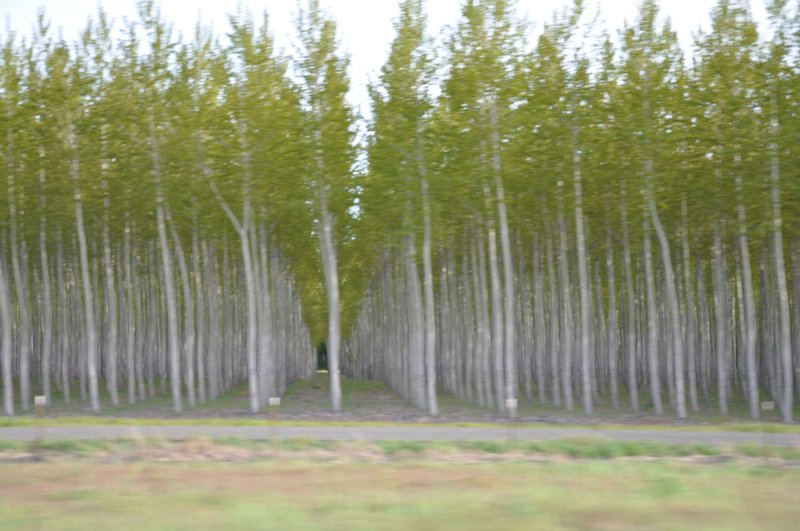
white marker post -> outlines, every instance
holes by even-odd
[[[763,434],[764,436],[764,451],[765,461],[767,458],[768,453],[766,450],[767,445],[772,444],[774,437],[770,433],[771,430],[765,430]],[[760,408],[763,412],[775,410],[775,401],[762,401],[760,404]]]
[[[507,398],[505,402],[506,407],[509,419],[514,420],[517,416],[518,400],[515,398]],[[508,430],[508,440],[517,440],[517,435],[516,430],[517,428],[516,423],[510,423]]]
[[[271,397],[268,399],[269,417],[272,422],[279,419],[281,399],[280,397]],[[278,433],[278,429],[277,424],[272,424],[270,431],[270,438],[277,438]]]
[[[43,420],[47,403],[46,396],[40,395],[34,397],[34,404],[36,415],[36,428],[35,447],[37,451],[40,448],[43,437]],[[36,458],[38,461],[38,456]]]
[[[517,415],[518,401],[516,398],[507,398],[505,404],[506,402],[506,410],[507,408],[509,418],[516,418]]]

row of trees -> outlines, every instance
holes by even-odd
[[[333,53],[317,9],[304,21],[309,76],[318,76],[317,85],[302,92],[286,78],[287,61],[275,55],[265,24],[259,34],[246,16],[231,19],[230,47],[222,48],[200,28],[190,44],[175,40],[152,2],[140,3],[140,21],[127,23],[117,41],[102,10],[77,44],[54,39],[42,13],[30,45],[8,36],[2,52],[3,150],[7,183],[0,250],[1,350],[5,412],[14,413],[16,384],[22,411],[29,409],[34,383],[50,398],[54,384],[68,402],[76,384],[95,412],[100,410],[101,382],[105,382],[111,404],[117,405],[124,385],[130,402],[154,392],[154,385],[168,382],[175,411],[218,396],[234,385],[248,382],[250,411],[256,411],[294,379],[308,376],[315,370],[311,342],[288,257],[308,252],[312,231],[330,248],[331,223],[312,228],[314,215],[303,202],[315,193],[314,207],[325,213],[329,183],[351,151],[347,128],[340,138],[318,137],[342,89],[325,77]],[[313,113],[305,103],[322,99]]]
[[[259,26],[245,14],[232,17],[226,45],[199,27],[190,43],[175,39],[151,2],[140,3],[140,22],[127,22],[117,40],[102,12],[77,44],[52,38],[43,16],[30,44],[7,37],[2,68],[2,147],[8,185],[0,203],[8,215],[0,227],[0,283],[3,378],[7,412],[13,407],[13,382],[18,380],[24,408],[34,380],[49,388],[53,366],[66,367],[60,388],[77,380],[98,409],[98,380],[113,388],[168,380],[176,409],[188,398],[247,381],[252,412],[288,382],[314,370],[309,337],[327,338],[332,408],[340,409],[339,363],[350,376],[383,379],[417,406],[437,415],[440,389],[514,415],[517,397],[525,395],[572,410],[577,400],[588,415],[599,402],[662,413],[669,407],[681,418],[713,400],[724,415],[740,395],[756,419],[761,398],[774,398],[785,421],[792,421],[793,393],[800,393],[800,222],[799,20],[795,7],[779,0],[769,3],[771,38],[762,39],[744,1],[718,0],[710,31],[698,34],[689,60],[653,0],[643,0],[637,21],[617,35],[596,36],[581,1],[546,24],[534,44],[510,0],[464,0],[460,21],[437,42],[426,34],[423,0],[403,0],[391,52],[371,92],[372,114],[363,146],[355,141],[356,114],[348,104],[347,57],[338,52],[335,22],[312,0],[297,18],[297,52],[291,59],[275,52],[265,17]],[[349,331],[340,360],[341,329]]]
[[[711,30],[697,34],[689,61],[654,0],[642,1],[637,21],[615,36],[604,34],[589,47],[582,1],[554,17],[528,52],[526,27],[515,18],[512,1],[465,1],[458,25],[445,37],[444,60],[434,69],[421,1],[404,1],[391,54],[373,91],[373,136],[369,145],[370,173],[361,198],[363,230],[382,239],[358,238],[381,256],[348,345],[348,368],[355,374],[384,379],[414,403],[436,414],[436,398],[424,392],[438,382],[449,392],[514,415],[518,395],[573,409],[577,400],[588,415],[598,403],[663,412],[669,407],[681,418],[713,400],[723,415],[740,395],[753,418],[759,418],[760,399],[775,400],[785,421],[792,421],[793,393],[800,393],[800,251],[798,240],[800,115],[798,110],[800,35],[796,7],[780,1],[769,3],[771,39],[761,40],[745,2],[720,0],[711,14]],[[423,236],[422,270],[417,265],[415,237]],[[430,259],[431,241],[439,251]]]

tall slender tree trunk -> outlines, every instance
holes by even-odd
[[[126,364],[128,402],[132,404],[136,401],[137,364],[136,355],[136,336],[142,332],[137,325],[137,316],[134,309],[135,305],[134,299],[137,295],[134,288],[133,281],[131,242],[131,224],[126,211],[126,218],[123,243],[123,268],[125,279],[125,308],[127,325],[126,346],[125,350]]]
[[[323,263],[323,270],[327,293],[328,311],[328,336],[327,349],[331,396],[332,410],[338,413],[341,409],[341,388],[339,368],[340,362],[341,327],[339,283],[336,250],[334,239],[334,228],[333,217],[328,208],[328,191],[323,183],[319,189],[320,223],[319,237]]]
[[[436,330],[432,264],[432,225],[429,192],[429,187],[420,124],[417,128],[417,157],[419,169],[423,212],[423,283],[425,330],[425,364],[427,400],[429,413],[434,416],[438,415],[437,381],[436,366]]]
[[[506,411],[505,395],[507,391],[504,378],[504,352],[504,328],[503,324],[504,312],[500,274],[497,257],[497,240],[493,217],[490,212],[488,223],[488,258],[491,300],[491,309],[492,351],[494,386],[496,406],[499,411]]]
[[[635,296],[633,284],[632,261],[630,248],[626,200],[623,186],[622,193],[623,197],[621,205],[622,217],[623,245],[623,256],[625,280],[626,306],[626,312],[627,316],[625,325],[626,333],[625,348],[627,360],[627,380],[631,407],[634,412],[639,412],[639,402],[637,378],[636,349],[636,323]]]
[[[69,312],[70,302],[68,298],[68,287],[65,281],[63,247],[60,227],[57,231],[56,250],[56,270],[58,290],[58,309],[59,313],[60,335],[59,347],[60,359],[60,370],[61,386],[64,402],[68,405],[71,401],[70,376],[69,356],[70,352],[70,344],[74,343],[76,334],[68,334],[69,326]]]
[[[647,351],[650,389],[651,397],[656,414],[663,415],[663,410],[660,386],[661,382],[660,375],[657,338],[658,328],[657,324],[658,318],[656,304],[655,283],[653,269],[649,226],[646,215],[643,219],[644,249],[645,281],[647,296],[647,326],[648,330],[647,339]]]
[[[406,268],[408,305],[408,312],[409,364],[411,395],[411,401],[419,408],[427,408],[427,395],[425,379],[425,369],[424,350],[425,346],[423,309],[422,304],[416,260],[416,248],[413,237],[409,235],[406,239],[404,258]]]
[[[613,245],[611,228],[609,224],[607,236],[606,253],[606,270],[608,286],[608,336],[607,349],[610,384],[612,403],[615,410],[619,408],[618,374],[619,346],[619,340],[618,335],[619,331],[617,309],[617,298],[615,272],[613,256]]]
[[[14,284],[19,318],[17,334],[18,366],[21,401],[21,410],[29,411],[31,398],[30,371],[30,322],[29,299],[27,287],[27,268],[23,268],[21,262],[19,240],[17,233],[17,227],[15,199],[13,161],[9,161],[8,184],[9,222],[11,239],[10,244],[12,272]]]
[[[694,295],[691,278],[691,264],[688,235],[687,206],[686,196],[683,196],[681,201],[682,211],[682,231],[683,266],[685,321],[686,325],[685,342],[687,355],[689,396],[692,410],[697,412],[699,408],[697,393],[697,380],[696,341],[697,327]]]
[[[759,400],[759,392],[757,378],[756,352],[757,340],[757,325],[755,303],[753,293],[753,285],[751,263],[747,231],[747,225],[745,207],[743,200],[743,189],[742,178],[738,167],[736,173],[736,184],[738,200],[737,211],[739,226],[738,244],[741,255],[741,273],[742,281],[741,285],[743,309],[744,337],[744,351],[746,366],[746,384],[747,399],[752,419],[758,419],[760,415]]]
[[[270,274],[276,275],[275,267],[270,268],[268,252],[268,242],[266,230],[262,223],[259,239],[260,266],[259,329],[259,346],[258,363],[262,405],[265,405],[268,398],[277,395],[276,376],[276,366],[275,353],[273,348],[272,323],[273,316],[272,311],[272,304]]]
[[[4,241],[0,248],[0,330],[2,330],[2,334],[0,334],[0,362],[2,366],[3,395],[4,413],[8,416],[14,415],[13,378],[12,369],[13,343],[12,345],[13,323],[13,316],[10,301],[10,295],[4,260]]]
[[[257,341],[257,315],[255,285],[255,275],[249,240],[251,229],[249,190],[245,190],[244,212],[240,234],[240,240],[245,280],[245,293],[247,313],[246,346],[245,344],[250,410],[252,414],[258,412],[260,402],[258,388],[257,355],[256,345]]]
[[[483,367],[484,387],[486,391],[487,407],[494,407],[497,393],[502,394],[502,387],[497,391],[493,377],[493,355],[492,338],[493,340],[490,312],[489,282],[487,276],[486,253],[484,238],[481,220],[478,221],[478,233],[477,241],[478,273],[479,289],[477,295],[480,301],[480,314],[479,318],[482,324],[479,328],[483,355]]]
[[[39,237],[39,248],[42,282],[42,317],[41,374],[43,390],[48,406],[52,403],[51,381],[53,324],[53,302],[47,245],[46,222],[46,204],[45,184],[46,174],[43,166],[39,170],[40,184],[40,204],[41,212]],[[44,148],[40,147],[39,153],[41,162],[44,157]]]
[[[686,418],[687,414],[685,401],[684,358],[684,340],[674,271],[669,243],[656,207],[654,193],[651,181],[648,192],[648,206],[651,218],[661,247],[662,265],[664,269],[664,282],[665,286],[668,312],[668,319],[671,329],[672,343],[674,356],[673,361],[673,373],[675,392],[675,404],[679,418]],[[652,161],[648,161],[648,166],[652,169]]]
[[[569,270],[567,248],[567,233],[561,205],[559,204],[558,214],[559,236],[559,266],[561,290],[561,308],[562,324],[561,328],[562,334],[562,351],[561,381],[566,407],[568,411],[574,410],[574,403],[572,382],[573,346],[574,340],[573,319],[572,298],[570,288],[571,284]]]
[[[196,359],[197,365],[198,399],[201,404],[207,401],[206,361],[208,359],[207,352],[207,343],[206,308],[203,285],[203,276],[201,272],[200,261],[200,251],[197,222],[195,219],[192,236],[192,261],[194,285],[194,296],[197,303],[197,311],[196,315],[197,329],[197,352]]]
[[[496,101],[492,99],[490,107],[491,138],[492,144],[492,163],[496,192],[503,266],[504,296],[504,338],[503,347],[504,351],[505,389],[505,399],[516,399],[518,386],[516,352],[516,321],[515,282],[505,193],[502,175],[500,137]],[[508,411],[510,417],[515,417],[517,413],[515,406]]]
[[[482,231],[478,230],[477,240],[471,247],[471,261],[473,265],[473,286],[475,297],[476,343],[478,378],[480,382],[479,389],[483,391],[483,406],[492,407],[494,402],[492,390],[491,367],[489,357],[491,338],[489,326],[488,307],[488,296],[485,269],[485,254]]]
[[[183,295],[184,322],[183,331],[183,354],[185,377],[189,407],[193,409],[196,405],[195,370],[195,350],[196,332],[194,314],[195,303],[192,293],[191,283],[184,250],[170,210],[166,207],[167,220],[171,230],[172,239],[178,264]]]
[[[783,243],[780,182],[780,164],[778,144],[779,126],[777,111],[777,96],[776,91],[773,87],[771,94],[773,112],[771,121],[772,141],[770,145],[771,155],[770,175],[773,224],[773,248],[778,299],[779,341],[778,345],[783,379],[781,383],[781,408],[782,420],[786,423],[792,422],[793,416],[793,385],[790,314]]]
[[[533,305],[533,334],[535,338],[534,354],[537,389],[539,401],[545,404],[547,397],[547,379],[545,354],[547,350],[545,318],[545,279],[542,264],[541,249],[539,245],[535,245],[533,255],[533,291],[531,304]]]
[[[546,236],[546,255],[549,292],[549,320],[548,349],[550,353],[550,369],[553,404],[557,408],[561,407],[561,397],[560,382],[561,374],[559,369],[561,348],[560,318],[557,274],[555,264],[555,254],[552,233],[548,230]]]
[[[87,372],[90,398],[92,410],[96,413],[100,411],[97,363],[97,336],[95,314],[88,254],[88,249],[84,224],[82,195],[79,183],[79,164],[77,156],[77,147],[72,139],[71,146],[73,151],[71,168],[74,192],[76,219],[76,227],[80,259],[80,266],[83,290],[85,330],[86,368]]]
[[[106,357],[106,382],[113,406],[119,406],[117,365],[118,355],[117,348],[118,328],[116,290],[112,258],[108,222],[106,222],[103,231],[104,276],[106,281],[105,292],[105,297],[107,308]]]
[[[726,280],[724,271],[725,269],[722,239],[722,230],[718,221],[714,228],[714,298],[716,329],[716,338],[715,345],[716,349],[718,398],[721,415],[728,415],[727,381],[728,377],[727,369],[729,356],[727,334],[727,323],[728,315],[725,284]]]
[[[591,415],[593,410],[590,373],[590,329],[591,325],[590,284],[588,269],[588,260],[586,254],[586,242],[583,213],[582,199],[581,164],[580,151],[578,145],[578,126],[572,126],[572,147],[573,177],[575,200],[575,222],[581,312],[580,313],[581,324],[580,331],[580,350],[582,395],[585,415]]]
[[[169,359],[169,372],[173,409],[177,412],[183,411],[182,400],[180,366],[180,353],[176,295],[175,291],[172,256],[170,251],[166,225],[165,204],[162,186],[162,174],[159,143],[156,134],[156,126],[152,108],[148,112],[150,153],[153,166],[153,173],[155,181],[156,197],[157,228],[163,273],[163,279],[167,312],[167,332]]]

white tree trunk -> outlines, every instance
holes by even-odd
[[[625,324],[626,333],[625,348],[628,366],[627,370],[629,394],[632,411],[639,412],[639,402],[637,378],[636,349],[636,314],[635,297],[633,283],[632,262],[630,249],[626,203],[624,197],[624,187],[623,189],[623,198],[621,207],[622,213],[623,251],[624,272],[625,276],[626,310],[627,318]]]
[[[585,415],[591,415],[593,410],[590,374],[590,329],[591,325],[590,318],[591,311],[590,300],[590,282],[588,270],[588,260],[586,254],[586,244],[582,200],[581,164],[580,151],[578,145],[578,133],[577,126],[574,126],[572,131],[573,143],[572,147],[573,177],[575,200],[575,225],[577,245],[577,252],[580,298],[580,317],[581,321],[580,334],[580,350],[582,395]]]
[[[429,413],[434,416],[438,415],[437,381],[436,366],[436,334],[435,303],[433,286],[432,257],[432,227],[428,181],[424,155],[424,148],[421,136],[420,126],[417,127],[417,155],[420,177],[420,181],[423,211],[423,282],[424,304],[425,334],[425,363],[427,400]]]
[[[777,141],[779,130],[779,125],[777,113],[773,111],[772,123],[771,164],[770,180],[773,221],[773,247],[778,300],[779,336],[778,350],[779,348],[783,380],[781,384],[781,408],[782,420],[786,423],[792,422],[793,416],[793,385],[790,314],[783,244],[780,181],[780,165]],[[771,93],[773,109],[777,107],[775,90]]]
[[[691,264],[689,247],[686,196],[684,196],[681,203],[682,207],[682,235],[683,267],[685,320],[685,345],[687,357],[689,394],[692,411],[698,411],[699,407],[697,395],[697,380],[696,345],[697,328],[695,304],[692,283]]]
[[[0,334],[0,363],[2,363],[3,395],[4,410],[5,414],[9,416],[14,415],[14,399],[13,395],[12,352],[13,315],[11,310],[10,297],[8,282],[4,260],[4,253],[0,251],[0,330],[2,330],[2,334]]]
[[[516,324],[515,281],[513,266],[505,192],[502,178],[500,136],[498,122],[496,101],[492,99],[490,107],[490,115],[492,143],[492,166],[495,184],[499,221],[501,252],[502,250],[504,293],[504,367],[505,399],[516,399],[518,386],[516,354]],[[515,417],[517,413],[515,406],[508,412],[511,417]]]
[[[655,287],[650,240],[649,227],[646,215],[643,220],[645,278],[647,297],[647,326],[648,330],[647,339],[647,354],[651,396],[656,414],[663,415],[663,409],[661,396],[657,338],[657,320]]]
[[[561,286],[561,313],[562,318],[561,325],[562,339],[561,382],[567,411],[572,411],[574,407],[572,372],[574,341],[572,297],[570,288],[571,282],[569,271],[566,237],[566,227],[561,206],[559,205],[558,215],[559,235],[559,279]]]
[[[662,264],[664,268],[668,314],[668,320],[671,327],[672,342],[674,353],[674,369],[673,373],[675,390],[675,404],[677,409],[678,417],[682,419],[687,417],[685,398],[684,359],[684,340],[674,271],[669,243],[667,238],[656,207],[654,195],[651,184],[649,190],[648,204],[650,215],[654,225],[661,248]],[[652,162],[648,160],[648,165],[652,167]]]
[[[177,413],[182,411],[182,400],[180,366],[180,352],[177,309],[177,302],[175,290],[172,258],[167,233],[164,199],[162,187],[161,163],[155,122],[151,109],[148,113],[150,150],[156,189],[156,206],[158,238],[160,251],[167,311],[167,331],[169,358],[169,371],[173,408]]]

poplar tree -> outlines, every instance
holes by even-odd
[[[310,202],[314,207],[315,227],[318,236],[327,300],[328,325],[327,350],[332,410],[337,413],[341,408],[340,357],[342,333],[341,324],[339,255],[337,248],[337,234],[343,229],[353,185],[350,178],[354,163],[353,129],[354,123],[353,113],[346,99],[349,86],[347,70],[349,59],[337,52],[338,47],[336,22],[323,12],[318,0],[309,0],[308,7],[300,13],[297,19],[297,29],[300,49],[295,68],[301,80],[300,91],[303,110],[304,139],[307,145],[310,164],[306,168],[307,186],[311,195]]]

